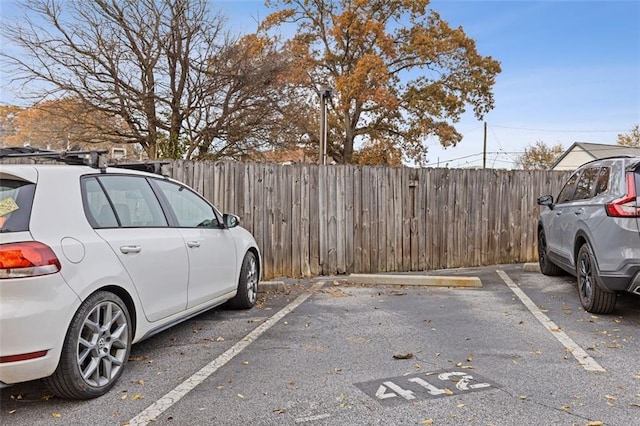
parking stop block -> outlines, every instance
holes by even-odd
[[[482,287],[481,280],[477,277],[446,276],[410,275],[396,275],[374,274],[351,274],[348,278],[348,282],[358,284],[396,285],[417,286],[459,287]]]

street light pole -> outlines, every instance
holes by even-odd
[[[331,89],[324,89],[321,94],[320,125],[320,133],[319,156],[319,164],[323,165],[327,165],[327,150],[328,128],[327,100],[331,97]]]

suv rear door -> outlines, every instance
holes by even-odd
[[[596,191],[596,187],[604,179],[599,179],[601,170],[605,171],[603,176],[608,181],[608,167],[600,167],[598,164],[593,166],[585,168],[578,179],[572,200],[566,203],[561,221],[562,235],[562,252],[565,257],[570,260],[571,265],[575,265],[575,261],[573,252],[575,239],[577,233],[579,229],[586,229],[590,227],[582,225],[583,222],[589,222],[594,216],[602,216],[604,208],[602,204],[594,205],[592,201]]]

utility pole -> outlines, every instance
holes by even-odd
[[[487,144],[487,124],[488,123],[484,122],[484,133],[483,152],[483,167],[481,168],[485,169],[486,167]]]

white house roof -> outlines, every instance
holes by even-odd
[[[640,156],[640,148],[616,145],[580,142],[575,142],[572,146],[567,149],[554,163],[550,168],[554,170],[573,170],[585,163],[589,161],[610,157],[623,155]]]

